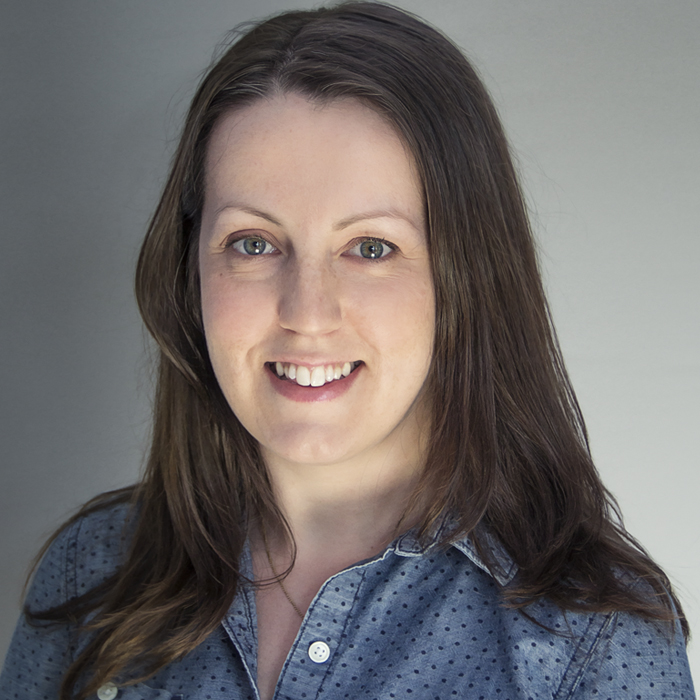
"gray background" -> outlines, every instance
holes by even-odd
[[[700,3],[694,0],[442,0],[397,2],[448,32],[474,60],[497,100],[520,164],[540,243],[542,264],[565,356],[590,429],[593,452],[604,480],[620,500],[628,526],[669,573],[700,636],[700,460],[697,447],[700,385],[699,263],[700,179]],[[139,243],[160,190],[185,107],[216,45],[236,23],[300,4],[291,0],[111,0],[5,0],[0,5],[0,107],[1,211],[0,285],[2,380],[0,531],[0,657],[9,641],[26,567],[43,540],[77,506],[100,491],[131,483],[140,471],[148,425],[151,367],[132,292],[133,269]],[[700,677],[700,642],[689,646],[695,677]]]

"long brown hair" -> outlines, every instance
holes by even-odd
[[[101,588],[34,618],[84,618],[90,612],[92,640],[65,676],[62,698],[69,698],[80,678],[88,678],[77,696],[85,697],[106,680],[129,673],[132,680],[146,677],[201,643],[223,619],[240,583],[238,564],[252,513],[284,528],[256,443],[232,413],[219,388],[207,355],[201,318],[196,250],[203,191],[204,155],[212,128],[223,113],[273,94],[295,92],[320,102],[350,97],[367,103],[393,125],[413,155],[424,189],[436,306],[434,354],[426,388],[435,412],[424,474],[410,506],[422,513],[420,534],[426,538],[448,516],[453,524],[450,538],[470,533],[488,566],[498,566],[481,534],[485,529],[498,539],[520,567],[516,580],[502,591],[505,604],[520,608],[545,595],[565,609],[628,611],[654,619],[685,621],[666,577],[622,527],[614,500],[601,483],[589,453],[585,426],[563,364],[540,279],[531,231],[508,145],[494,107],[474,69],[448,38],[408,13],[380,3],[349,3],[314,11],[285,13],[250,27],[211,68],[194,97],[165,189],[147,233],[138,264],[136,291],[141,313],[160,350],[152,445],[146,474],[139,485],[110,499],[131,499],[138,511],[128,557],[119,572]],[[619,575],[626,570],[644,584],[631,589]],[[104,507],[109,497],[89,507]]]

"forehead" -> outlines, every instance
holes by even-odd
[[[226,206],[229,198],[252,196],[276,200],[260,204],[280,204],[288,197],[301,197],[314,206],[320,206],[324,200],[352,208],[384,205],[400,206],[422,210],[422,189],[412,156],[391,124],[375,111],[359,100],[347,99],[318,103],[296,94],[287,94],[259,100],[250,105],[225,113],[215,125],[207,149],[205,179],[205,208]]]
[[[249,140],[256,140],[258,146],[291,136],[299,137],[301,132],[308,128],[314,130],[315,140],[326,141],[331,138],[349,143],[358,138],[370,139],[376,143],[390,144],[404,151],[404,155],[412,161],[412,155],[404,147],[397,131],[390,121],[367,103],[355,98],[342,98],[325,101],[316,100],[297,93],[280,93],[269,97],[261,98],[247,105],[230,109],[218,119],[212,131],[207,150],[207,168],[213,165],[211,157],[213,152],[225,146],[230,148]]]

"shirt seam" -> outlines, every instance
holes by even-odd
[[[600,619],[598,615],[593,616],[579,643],[571,656],[559,687],[553,696],[553,700],[570,700],[576,691],[584,674],[597,651],[601,640],[613,621],[617,619],[617,613],[610,613],[604,617],[603,621],[590,644],[583,660],[579,662],[577,656],[588,637],[589,631],[594,624],[594,620]]]
[[[64,553],[65,559],[65,585],[66,597],[64,603],[68,603],[70,599],[77,599],[78,595],[78,558],[80,549],[79,542],[81,532],[83,525],[87,518],[80,518],[73,526],[69,535]],[[78,648],[78,641],[77,636],[79,627],[77,625],[73,633],[75,636],[75,640],[74,644],[69,645],[68,654],[71,666],[75,661],[75,653]],[[71,549],[73,549],[73,557],[71,562],[69,556]]]
[[[247,656],[241,647],[241,643],[234,627],[229,621],[227,616],[223,617],[221,624],[227,634],[228,639],[232,642],[236,650],[250,682],[255,697],[259,699],[259,690],[257,684],[257,656],[256,659],[256,672],[254,676],[250,667],[247,661]],[[252,618],[248,596],[249,591],[243,587],[240,592],[243,602],[243,606],[245,617],[251,633],[255,634],[256,640],[256,656],[257,654],[257,625],[252,627]],[[253,596],[255,591],[250,591]]]

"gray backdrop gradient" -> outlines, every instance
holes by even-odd
[[[700,421],[700,274],[700,166],[700,3],[696,0],[435,0],[396,0],[446,31],[474,60],[495,97],[518,158],[541,247],[541,261],[565,357],[589,427],[593,452],[603,479],[619,499],[629,527],[670,574],[696,631],[700,635],[700,526],[698,432]],[[2,455],[0,501],[0,658],[8,645],[26,567],[46,536],[77,506],[99,492],[131,483],[139,475],[148,429],[151,374],[144,335],[132,294],[133,268],[146,223],[157,200],[185,107],[216,45],[236,23],[300,5],[293,0],[57,0],[5,0],[0,6],[0,110],[2,246],[0,256],[0,307],[2,311]],[[700,676],[700,645],[690,645],[691,667]]]

